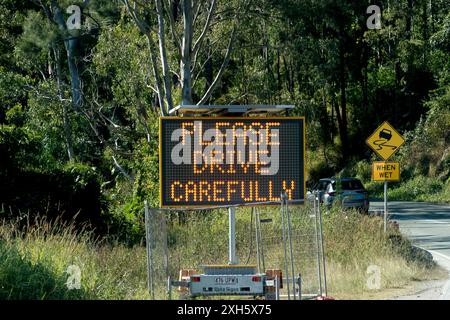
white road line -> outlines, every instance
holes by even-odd
[[[443,291],[441,293],[439,297],[439,300],[448,300],[447,296],[449,291],[450,285],[450,281],[447,281],[444,287],[443,286]]]
[[[450,257],[439,252],[432,250],[426,250],[433,254],[435,254],[449,261],[450,263]]]
[[[408,216],[412,219],[403,221],[400,219],[391,219],[400,223],[400,228],[404,234],[408,237],[404,232],[405,230],[412,229],[421,228],[420,224],[425,224],[427,229],[432,224],[437,228],[448,228],[450,225],[450,219],[444,215],[443,219],[439,219],[439,215],[446,213],[448,208],[450,212],[450,206],[447,206],[439,204],[426,204],[422,210],[425,212],[420,212],[421,210],[414,209],[413,212],[407,209],[400,213],[395,213],[397,209],[397,205],[401,206],[404,205],[413,205],[416,207],[421,204],[413,202],[402,202],[394,204],[392,202],[391,205],[388,209],[390,215],[396,214],[402,216]],[[450,256],[433,250],[429,250],[424,248],[419,245],[419,247],[431,253],[440,266],[446,269],[449,274],[449,276],[441,290],[439,297],[440,300],[450,300]],[[436,208],[443,209],[437,212],[437,219],[414,219],[415,214],[419,214],[426,213],[427,208]],[[370,207],[371,211],[378,211],[383,210],[380,201],[375,203],[372,203]]]
[[[440,300],[446,300],[450,299],[449,293],[450,285],[450,279],[446,281],[446,282],[439,297]],[[436,251],[432,250],[427,250],[434,255],[436,255],[450,262],[450,257],[446,255]],[[449,272],[450,275],[450,271],[447,267],[447,271]]]
[[[450,221],[439,221],[428,219],[424,219],[426,220],[413,220],[416,222],[427,222],[431,223],[444,224],[450,224]]]

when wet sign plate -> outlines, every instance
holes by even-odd
[[[194,207],[280,201],[280,195],[284,189],[289,200],[304,200],[305,188],[305,125],[303,117],[264,118],[260,117],[161,117],[160,122],[160,199],[162,207]]]
[[[372,167],[372,179],[375,181],[399,181],[400,179],[400,163],[398,162],[373,162]]]

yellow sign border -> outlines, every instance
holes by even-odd
[[[405,142],[405,140],[403,136],[387,121],[384,121],[381,125],[377,127],[371,135],[366,139],[366,143],[379,157],[385,161],[386,161],[392,157],[399,149]],[[369,140],[386,124],[393,129],[393,131],[401,137],[403,141],[397,148],[389,157],[385,158],[376,150],[375,150],[369,142]]]
[[[372,162],[372,181],[379,182],[383,182],[390,181],[395,182],[400,181],[401,177],[401,175],[400,162],[396,161],[376,161]],[[398,179],[389,179],[379,180],[375,179],[374,172],[374,167],[377,163],[388,164],[394,164],[398,165]]]
[[[208,120],[212,119],[223,120],[246,120],[253,119],[276,120],[303,120],[303,168],[304,174],[303,178],[304,182],[303,199],[306,204],[306,176],[307,172],[306,167],[306,120],[305,116],[277,117],[224,117],[202,116],[185,117],[173,116],[160,116],[159,119],[159,198],[160,208],[200,208],[207,208],[222,207],[228,204],[218,205],[200,205],[196,206],[190,205],[162,205],[162,144],[162,121],[165,120],[181,119],[184,120]],[[258,206],[272,206],[265,204],[258,204]],[[242,206],[248,205],[248,203],[243,203]],[[295,203],[291,205],[303,205],[301,204],[295,204]],[[241,206],[239,205],[232,205],[235,206]]]

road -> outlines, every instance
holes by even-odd
[[[417,246],[427,250],[433,255],[433,259],[450,273],[450,205],[437,204],[418,202],[392,201],[388,205],[389,218],[398,222],[401,232]],[[450,279],[443,281],[434,281],[424,284],[419,292],[411,296],[397,297],[399,299],[441,299],[450,300]],[[383,201],[370,201],[370,211],[383,211]]]

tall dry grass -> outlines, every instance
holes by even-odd
[[[60,220],[49,221],[44,217],[38,217],[30,221],[24,221],[4,222],[0,223],[0,299],[143,299],[148,297],[146,291],[146,262],[145,249],[140,246],[131,248],[118,244],[111,244],[103,243],[94,237],[93,233],[84,228],[78,229],[74,223],[65,223]],[[70,265],[78,266],[81,272],[80,289],[69,289],[67,283],[71,275],[67,272]]]
[[[49,221],[42,216],[35,219],[10,222],[0,222],[0,299],[149,299],[147,290],[146,251],[143,245],[128,247],[114,241],[100,241],[86,228],[79,228],[73,223],[65,223],[59,220]],[[438,268],[424,256],[412,249],[411,244],[402,237],[396,229],[390,227],[388,233],[384,235],[382,220],[376,217],[369,217],[355,212],[336,209],[324,215],[323,222],[329,295],[346,299],[370,297],[382,297],[394,289],[406,288],[414,281],[439,277]],[[169,271],[175,278],[180,268],[195,268],[204,263],[227,263],[227,215],[223,212],[211,212],[202,215],[192,214],[182,221],[175,219],[170,220],[168,230]],[[305,208],[292,208],[293,246],[296,270],[302,273],[304,289],[307,293],[317,293],[318,285],[316,262],[316,245],[312,221]],[[284,268],[281,222],[278,209],[268,208],[262,211],[262,218],[272,218],[271,222],[263,225],[263,241],[266,268]],[[249,212],[247,208],[237,213],[237,249],[240,263],[257,264],[254,236],[254,223]],[[165,271],[162,242],[153,244],[155,279],[157,298],[165,298]],[[374,291],[367,287],[368,274],[366,269],[373,264],[381,269],[381,287]],[[68,289],[67,282],[70,275],[66,272],[71,265],[77,265],[81,271],[81,289]]]

